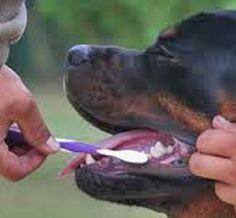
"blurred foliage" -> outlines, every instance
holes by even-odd
[[[129,47],[144,48],[154,40],[160,30],[186,17],[201,11],[229,8],[233,9],[236,5],[235,0],[138,0],[40,0],[28,1],[29,15],[29,21],[28,28],[23,40],[13,49],[9,63],[15,67],[31,84],[33,81],[50,82],[55,81],[56,83],[61,82],[59,79],[63,70],[63,61],[68,48],[74,44],[78,43],[85,44],[114,44]]]
[[[81,43],[116,43],[127,46],[136,47],[144,47],[154,38],[160,29],[184,17],[202,10],[217,8],[221,7],[222,0],[206,0],[202,1],[190,0],[109,0],[69,0],[65,1],[61,0],[41,0],[37,2],[39,10],[44,19],[59,26],[59,31],[71,39]]]

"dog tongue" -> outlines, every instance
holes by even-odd
[[[99,142],[96,145],[99,147],[103,148],[107,148],[112,149],[117,147],[125,143],[127,144],[130,141],[135,142],[133,141],[143,139],[150,140],[158,136],[158,133],[153,131],[145,130],[135,130],[133,131],[125,132],[117,134]],[[84,163],[86,155],[87,154],[78,154],[77,156],[72,159],[64,169],[59,173],[59,177],[63,177],[65,175],[70,173],[75,169],[81,164]]]

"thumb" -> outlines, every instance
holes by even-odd
[[[3,102],[0,106],[1,123],[3,120],[10,121],[16,123],[20,128],[28,144],[34,147],[39,151],[46,155],[54,153],[59,150],[59,145],[49,131],[42,118],[35,101],[33,97],[22,81],[15,73],[15,72],[6,66],[1,68],[0,78],[1,88],[0,92]],[[7,91],[4,90],[7,89]]]

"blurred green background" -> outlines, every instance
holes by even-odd
[[[57,136],[77,139],[88,142],[93,142],[106,136],[106,134],[94,128],[80,118],[68,103],[64,95],[62,85],[64,58],[69,47],[77,43],[87,44],[114,44],[127,47],[142,49],[154,41],[159,31],[164,28],[192,14],[202,11],[226,8],[231,9],[236,8],[236,0],[65,0],[40,0],[36,1],[30,0],[27,4],[29,11],[29,19],[27,31],[22,39],[17,45],[13,46],[8,64],[20,74],[37,99],[42,113],[50,128]],[[132,217],[141,218],[151,218],[164,217],[148,210],[119,206],[94,200],[77,190],[72,174],[63,179],[58,179],[57,174],[60,170],[71,157],[65,154],[58,154],[49,159],[41,169],[30,177],[21,182],[14,184],[1,180],[0,189],[0,218],[74,218],[78,217],[89,218],[99,217],[104,218]]]

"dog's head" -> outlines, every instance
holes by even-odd
[[[168,209],[172,205],[186,202],[211,184],[211,182],[195,177],[188,171],[188,158],[195,150],[194,145],[197,136],[203,131],[211,127],[211,120],[216,114],[221,113],[231,120],[235,120],[234,98],[236,73],[234,73],[236,61],[236,13],[231,11],[211,13],[202,13],[163,31],[154,44],[143,51],[133,50],[112,46],[78,45],[72,48],[69,52],[66,64],[66,73],[65,82],[68,99],[77,111],[86,119],[99,128],[115,135],[99,144],[100,146],[118,149],[129,148],[150,153],[150,159],[148,163],[143,165],[131,165],[112,158],[94,157],[95,158],[80,156],[70,164],[67,170],[76,168],[76,181],[80,188],[95,197],[106,200],[149,207],[155,207],[159,210]]]

